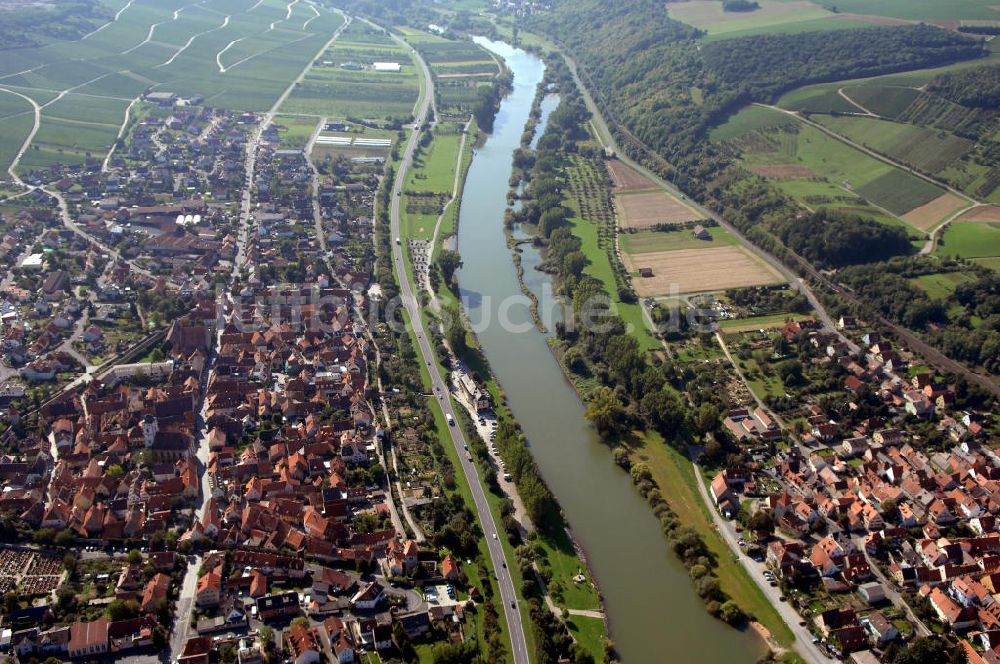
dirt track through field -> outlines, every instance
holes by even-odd
[[[676,198],[662,191],[624,194],[614,197],[622,228],[647,229],[662,224],[677,224],[701,219],[702,216]]]
[[[778,273],[743,248],[735,246],[693,249],[647,253],[634,257],[626,256],[625,262],[627,270],[634,272],[641,268],[652,268],[653,277],[633,277],[632,284],[637,294],[641,297],[720,290],[742,287],[780,283],[785,281]]]

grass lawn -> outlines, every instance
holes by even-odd
[[[435,133],[431,142],[414,161],[408,173],[403,195],[401,232],[405,238],[427,240],[431,239],[440,210],[436,208],[428,213],[407,210],[409,205],[417,204],[420,198],[412,194],[430,192],[442,195],[440,201],[443,206],[451,196],[456,172],[460,166],[458,158],[461,144],[461,136],[458,124],[441,125]],[[449,210],[456,207],[453,202]]]
[[[726,333],[735,333],[783,327],[786,321],[790,319],[796,321],[810,319],[813,317],[799,314],[783,313],[739,319],[729,319],[719,321],[719,327]]]
[[[279,149],[296,149],[305,147],[316,128],[318,121],[314,118],[305,118],[293,116],[285,116],[277,115],[273,121],[278,125],[279,141]]]
[[[998,272],[1000,272],[1000,257],[988,257],[984,258],[974,258],[973,261],[978,264],[985,266]]]
[[[690,229],[679,228],[675,230],[665,231],[642,231],[634,233],[620,233],[619,240],[622,251],[631,254],[689,249],[708,248],[738,244],[737,238],[719,226],[705,228],[712,240],[704,240],[696,238]]]
[[[699,494],[694,468],[686,457],[665,443],[656,432],[638,432],[629,440],[629,447],[633,461],[641,461],[647,465],[665,498],[682,523],[693,527],[701,534],[709,548],[716,557],[718,564],[716,571],[722,589],[746,611],[765,626],[779,643],[789,646],[794,640],[791,631],[744,569],[737,561],[735,552],[731,551],[716,531],[707,507]]]
[[[846,13],[857,13],[917,20],[945,19],[949,20],[966,19],[997,19],[997,13],[993,8],[997,3],[993,0],[964,0],[960,2],[941,2],[937,0],[837,0],[836,4],[838,11]]]
[[[566,622],[566,626],[577,642],[593,655],[596,661],[601,661],[604,650],[603,644],[605,637],[604,620],[585,616],[571,615]]]
[[[946,273],[942,273],[923,275],[909,281],[926,292],[930,297],[938,299],[946,299],[953,293],[959,284],[971,282],[975,280],[971,274],[963,272],[950,272]]]
[[[617,289],[612,268],[607,253],[598,245],[598,229],[597,224],[586,221],[578,217],[571,217],[569,223],[573,234],[582,240],[581,250],[590,261],[583,272],[601,281],[606,290],[613,299],[619,315],[632,329],[641,349],[650,350],[662,348],[662,344],[650,331],[643,316],[640,303],[622,303],[617,296]]]
[[[959,222],[950,224],[939,241],[935,253],[942,256],[957,256],[973,258],[1000,257],[1000,222]]]

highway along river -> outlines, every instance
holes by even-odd
[[[630,664],[661,664],[665,662],[748,664],[764,653],[761,641],[748,633],[740,633],[709,616],[693,590],[687,574],[669,550],[656,518],[585,420],[584,408],[547,345],[546,336],[534,327],[526,302],[510,308],[507,317],[518,329],[498,321],[509,298],[523,298],[509,249],[506,245],[502,222],[512,165],[512,152],[517,149],[544,66],[537,57],[503,43],[480,40],[482,44],[505,59],[514,76],[514,90],[502,101],[493,132],[475,154],[465,185],[461,207],[458,245],[464,264],[459,276],[461,294],[471,322],[518,421],[522,424],[539,467],[560,503],[601,587],[615,642],[623,662]],[[522,245],[526,281],[533,291],[551,287],[547,276],[532,269],[538,262],[537,252],[529,245]],[[545,105],[548,111],[555,100],[548,98]]]

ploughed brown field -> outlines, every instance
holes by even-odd
[[[613,184],[613,191],[616,193],[639,190],[656,188],[656,184],[637,171],[617,159],[605,160],[605,164]]]
[[[619,214],[621,228],[647,229],[662,224],[677,224],[702,219],[702,216],[676,198],[662,191],[623,194],[615,197],[616,206]]]
[[[632,284],[638,296],[644,297],[718,290],[781,283],[785,280],[768,265],[742,247],[736,246],[727,246],[701,249],[692,249],[646,253],[625,257],[626,268],[633,274],[644,268],[652,268],[653,277],[632,276]]]
[[[964,200],[950,193],[945,193],[937,198],[902,215],[902,219],[911,225],[925,231],[929,230],[944,220],[967,204]]]
[[[763,177],[776,179],[789,178],[815,177],[815,173],[807,167],[802,165],[788,164],[781,164],[779,165],[757,165],[751,166],[751,171]]]
[[[962,213],[956,220],[961,221],[979,222],[1000,221],[1000,206],[985,205],[970,209]]]

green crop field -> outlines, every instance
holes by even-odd
[[[978,258],[971,259],[976,263],[985,267],[987,267],[995,271],[1000,272],[1000,256],[996,257],[992,257]]]
[[[410,117],[419,93],[418,71],[408,52],[393,42],[372,44],[370,33],[364,33],[361,38],[369,41],[345,41],[353,38],[354,22],[339,40],[315,62],[304,78],[294,89],[280,110],[286,113],[299,113],[339,117],[384,118],[391,117],[404,120]],[[370,68],[373,62],[398,62],[401,66],[400,72],[376,71]]]
[[[472,42],[455,41],[408,27],[404,32],[405,38],[421,54],[434,76],[438,110],[443,116],[455,118],[467,118],[478,97],[478,86],[485,85],[500,72],[497,63],[486,50]]]
[[[711,236],[712,240],[703,240],[696,238],[690,229],[680,229],[668,231],[642,231],[634,233],[620,233],[619,238],[619,243],[623,252],[630,254],[635,254],[686,249],[710,248],[738,244],[738,239],[720,226],[705,228]]]
[[[909,280],[922,290],[926,292],[929,297],[940,299],[946,299],[953,294],[958,285],[975,281],[975,277],[969,273],[963,272],[950,272],[925,275]]]
[[[288,116],[276,115],[273,122],[278,126],[279,138],[279,147],[283,149],[297,149],[305,147],[316,128],[318,122],[317,118],[306,118],[294,116]]]
[[[975,146],[972,141],[947,133],[913,125],[857,116],[822,116],[814,119],[837,133],[902,163],[931,174],[936,174],[968,153]]]
[[[5,179],[9,168],[18,151],[30,132],[34,122],[33,114],[11,116],[0,120],[0,179]]]
[[[404,189],[402,212],[402,232],[405,237],[411,239],[430,239],[433,235],[436,222],[440,212],[440,206],[426,211],[417,210],[421,203],[427,204],[434,200],[442,206],[450,199],[453,190],[461,140],[460,126],[455,124],[442,124],[437,127],[429,147],[424,149],[415,159]],[[434,198],[415,196],[417,192],[437,194]]]
[[[944,190],[940,187],[918,178],[902,170],[892,168],[878,177],[856,188],[858,193],[894,214],[901,215],[929,202],[944,194]]]
[[[967,258],[985,258],[1000,257],[1000,222],[959,222],[950,224],[939,241],[936,251],[937,255],[948,256],[959,256]]]
[[[750,32],[781,32],[785,25],[834,17],[833,13],[817,5],[805,0],[790,1],[772,0],[758,0],[759,8],[749,12],[727,12],[722,9],[722,3],[709,0],[692,0],[687,2],[668,5],[668,13],[673,18],[704,30],[710,35],[746,34]]]
[[[955,0],[942,2],[941,0],[836,0],[835,4],[839,12],[848,12],[915,20],[995,19],[997,14],[994,8],[997,4],[994,0]]]
[[[748,107],[712,132],[712,139],[726,141],[742,152],[744,164],[752,169],[756,168],[779,187],[809,207],[849,207],[859,210],[869,207],[860,197],[898,216],[930,201],[945,193],[943,189],[876,159],[812,127],[779,112],[759,107]],[[884,212],[872,216],[883,221]]]
[[[789,116],[756,106],[749,106],[729,118],[727,122],[714,128],[710,135],[711,139],[717,141],[725,141],[741,137],[761,129],[781,128],[794,126],[797,122]]]
[[[263,111],[269,109],[291,82],[299,75],[343,23],[342,15],[316,5],[295,5],[289,15],[287,2],[268,0],[259,4],[254,0],[136,0],[114,21],[76,41],[55,41],[43,47],[5,50],[0,61],[0,86],[13,88],[46,106],[36,143],[21,162],[24,169],[46,166],[56,162],[77,163],[88,153],[102,159],[118,130],[129,102],[148,90],[168,90],[183,96],[201,95],[209,105],[236,110]]]
[[[897,118],[921,95],[920,91],[914,88],[896,86],[860,85],[843,88],[844,93],[854,101],[875,114],[892,119]]]

